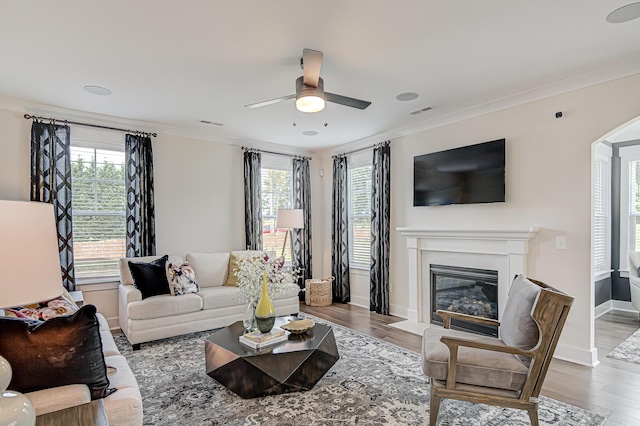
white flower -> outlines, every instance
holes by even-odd
[[[239,283],[239,298],[243,301],[256,304],[261,296],[262,284],[264,271],[267,271],[267,283],[268,295],[272,299],[283,294],[287,284],[294,283],[296,278],[294,273],[290,267],[284,267],[284,258],[274,258],[270,259],[266,256],[262,256],[242,257],[238,258],[238,269],[235,273]]]

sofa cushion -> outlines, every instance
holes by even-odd
[[[456,382],[480,386],[486,386],[490,383],[492,387],[503,389],[516,390],[521,389],[528,375],[528,369],[512,354],[481,350],[476,348],[460,347],[458,351]],[[435,327],[430,327],[424,331],[422,349],[424,374],[436,380],[446,380],[448,373],[448,361],[450,352],[448,347],[439,340],[443,336],[447,336],[475,340],[504,346],[503,342],[496,338],[487,336],[481,336],[466,332]]]
[[[533,307],[541,290],[541,287],[531,282],[524,275],[517,275],[510,288],[504,312],[501,319],[500,334],[500,338],[507,346],[514,346],[523,349],[530,349],[537,344],[539,337],[539,330],[537,325],[531,315]],[[528,366],[532,358],[518,356],[519,359]]]
[[[183,264],[169,264],[168,269],[169,270],[170,284],[173,290],[173,295],[181,295],[191,293],[197,293],[199,288],[194,271],[187,260]]]
[[[194,294],[187,294],[179,296],[172,296],[168,294],[164,295],[154,296],[140,301],[129,303],[127,307],[128,317],[131,320],[151,319],[183,314],[201,310],[203,306],[202,298]]]
[[[232,251],[231,254],[228,266],[228,272],[226,281],[224,284],[225,286],[238,287],[238,279],[235,273],[239,270],[238,259],[240,258],[263,257],[268,255],[266,252],[257,250],[244,250],[242,251]]]
[[[238,305],[246,305],[247,303],[239,300],[239,290],[237,287],[219,286],[221,287],[204,288],[199,291],[198,294],[203,300],[203,310],[220,308]]]
[[[84,384],[89,387],[92,399],[104,398],[110,393],[102,347],[98,320],[96,316],[96,308],[92,305],[85,305],[74,314],[69,316],[53,318],[45,322],[4,317],[0,318],[0,354],[7,359],[12,366],[13,374],[9,389],[21,392],[28,392],[72,384]]]
[[[133,278],[131,275],[130,270],[128,264],[129,261],[136,262],[150,262],[154,260],[158,259],[162,256],[146,256],[142,257],[121,258],[119,262],[120,282],[124,285],[134,285]],[[185,260],[184,256],[174,255],[169,255],[168,262],[175,264],[182,264]],[[168,279],[168,270],[167,273],[167,281]]]
[[[200,288],[219,286],[223,285],[227,279],[227,275],[230,253],[187,253],[186,258],[194,270],[196,279]]]
[[[166,265],[169,257],[166,255],[150,262],[128,262],[135,286],[141,291],[143,300],[149,297],[164,294],[171,294],[169,283],[167,279],[167,272]]]

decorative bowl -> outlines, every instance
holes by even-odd
[[[304,319],[300,320],[291,320],[286,324],[279,327],[288,331],[293,334],[301,334],[306,332],[312,328],[315,324],[314,320],[310,319]]]

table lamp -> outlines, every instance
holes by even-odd
[[[293,239],[290,237],[291,229],[300,229],[304,228],[304,214],[302,209],[280,209],[277,211],[276,226],[278,228],[287,228],[282,250],[282,256],[284,256],[285,249],[288,235],[290,238],[292,259],[293,257]]]
[[[63,291],[57,235],[53,205],[48,203],[12,201],[0,200],[0,257],[5,265],[11,265],[3,271],[3,276],[0,282],[0,314],[3,314],[1,308],[7,308],[40,302],[58,297]],[[0,417],[0,424],[5,424],[18,426],[35,424],[35,410],[28,398],[18,392],[7,390],[12,376],[12,370],[7,360],[0,355]]]

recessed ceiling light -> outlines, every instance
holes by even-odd
[[[86,85],[88,86],[84,86],[84,90],[92,94],[104,96],[110,95],[112,92],[108,89],[100,86],[90,85]]]
[[[606,21],[610,23],[622,23],[630,21],[636,19],[640,17],[640,2],[636,2],[621,7],[617,9],[612,12],[607,16]]]
[[[303,135],[308,136],[314,136],[318,134],[318,132],[317,131],[310,130],[302,132]]]
[[[396,99],[400,101],[409,101],[417,99],[419,96],[419,94],[414,92],[403,92],[405,93],[401,93],[396,96]]]

